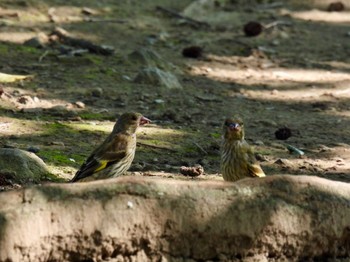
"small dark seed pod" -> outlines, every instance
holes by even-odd
[[[197,58],[202,57],[203,53],[203,49],[201,47],[197,46],[189,46],[191,47],[184,48],[182,51],[182,55],[185,57],[193,58]]]
[[[244,25],[243,32],[244,30],[245,35],[249,37],[253,37],[259,35],[263,30],[263,25],[257,22],[253,21],[251,21]]]
[[[283,140],[285,140],[289,138],[292,134],[291,129],[290,129],[286,127],[282,127],[284,128],[279,128],[279,129],[275,131],[275,135],[276,139]]]

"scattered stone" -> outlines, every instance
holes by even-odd
[[[260,140],[257,140],[253,142],[255,144],[253,145],[263,146],[264,144],[264,142]]]
[[[333,149],[324,145],[319,145],[319,148],[320,152],[326,152],[333,151]]]
[[[292,164],[288,159],[284,159],[280,158],[281,159],[277,159],[274,163],[279,165],[286,166],[291,166]]]
[[[292,130],[287,127],[282,127],[284,128],[279,128],[279,129],[275,131],[275,135],[276,139],[283,140],[285,140],[292,136]]]
[[[244,25],[243,31],[247,37],[251,37],[258,36],[262,32],[264,27],[263,26],[261,23],[253,21],[251,21]]]
[[[280,92],[276,89],[274,89],[271,91],[271,95],[278,95],[279,93]]]
[[[28,152],[37,153],[40,151],[40,148],[35,146],[29,146],[27,149]]]
[[[24,42],[24,45],[36,48],[43,48],[48,44],[49,40],[49,37],[44,33],[42,32],[37,35],[37,36],[30,39]]]
[[[73,104],[77,105],[75,106],[82,109],[85,108],[85,104],[83,102],[79,101],[78,101]]]
[[[155,99],[154,102],[156,104],[163,104],[166,102],[162,99]]]
[[[91,8],[86,7],[82,8],[82,9],[81,13],[85,15],[97,15],[100,13],[96,10]]]
[[[102,97],[104,92],[103,93],[103,89],[101,88],[96,88],[91,91],[91,95],[94,97]]]
[[[73,116],[75,117],[70,117],[69,120],[71,121],[75,121],[73,122],[78,121],[76,122],[82,121],[82,117],[78,116]]]
[[[131,81],[132,80],[130,76],[124,75],[122,75],[122,78],[128,81]]]
[[[63,142],[59,141],[52,141],[47,143],[50,145],[53,145],[58,146],[65,147],[65,144]]]
[[[184,175],[185,176],[196,177],[204,174],[204,169],[201,165],[197,165],[193,167],[191,167],[181,166],[180,171],[180,173]]]
[[[128,60],[134,64],[136,63],[145,68],[159,68],[164,70],[169,71],[175,68],[175,66],[162,58],[158,53],[151,49],[145,48],[139,48],[141,49],[135,51],[128,55]]]
[[[180,14],[191,20],[181,19],[178,23],[188,23],[196,27],[208,27],[212,26],[217,30],[226,30],[230,29],[234,25],[239,24],[241,17],[240,13],[236,11],[238,10],[228,12],[222,8],[220,8],[220,5],[226,5],[227,1],[207,0],[197,0],[193,1],[190,1],[190,3]]]
[[[199,58],[203,56],[203,49],[201,47],[197,46],[189,46],[191,47],[187,47],[182,50],[182,54],[184,57],[193,58]]]
[[[269,161],[268,157],[264,155],[257,153],[256,152],[255,156],[258,161],[264,162]]]
[[[218,98],[213,95],[203,95],[197,94],[199,95],[194,96],[198,99],[205,102],[222,102],[222,100]]]
[[[327,9],[327,11],[332,12],[340,12],[345,10],[345,6],[342,2],[338,1],[339,2],[334,2],[330,3]]]
[[[13,178],[13,182],[20,184],[31,182],[39,183],[42,178],[45,177],[50,173],[45,163],[39,157],[32,153],[18,149],[2,148],[0,151],[0,174],[2,170],[14,173]]]
[[[152,85],[162,86],[167,88],[170,89],[182,89],[182,87],[177,78],[175,75],[169,72],[166,72],[158,68],[145,68],[147,69],[142,69],[137,75],[134,80],[135,83],[147,84]]]
[[[128,201],[127,203],[127,207],[131,209],[135,206],[134,205],[132,201]]]

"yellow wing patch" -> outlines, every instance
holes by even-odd
[[[100,165],[97,169],[94,170],[94,172],[97,172],[104,169],[104,167],[105,169],[108,163],[108,161],[99,161]]]
[[[252,176],[259,177],[264,177],[266,176],[264,172],[260,166],[261,165],[255,164],[249,164],[248,167],[249,172]]]

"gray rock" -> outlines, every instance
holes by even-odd
[[[350,188],[350,184],[309,176],[280,176],[276,175],[260,179],[246,179],[233,183],[217,181],[205,181],[200,182],[167,180],[142,177],[127,177],[87,183],[44,185],[0,194],[0,261],[103,261],[126,261],[158,261],[165,255],[169,261],[186,261],[214,261],[305,261],[326,261],[331,257],[349,258]],[[243,260],[236,259],[243,256]]]
[[[141,49],[135,51],[128,55],[127,60],[128,58],[128,62],[130,62],[134,64],[136,64],[142,67],[153,67],[162,69],[166,71],[170,71],[175,68],[175,66],[162,58],[158,53],[150,49],[146,48],[139,48]]]
[[[30,39],[24,42],[24,45],[36,48],[42,48],[46,46],[49,40],[49,37],[44,33],[39,33],[37,36]]]
[[[242,20],[242,16],[240,12],[236,10],[231,10],[228,12],[222,8],[218,8],[218,4],[226,2],[224,1],[208,0],[197,0],[192,2],[183,10],[182,14],[187,17],[191,18],[198,21],[205,22],[211,25],[218,26],[225,28],[240,24]],[[225,1],[228,2],[230,1]]]
[[[96,88],[91,91],[91,95],[94,97],[102,97],[104,92],[102,88]]]
[[[135,83],[139,83],[153,85],[161,86],[165,87],[169,89],[182,89],[182,87],[177,78],[175,75],[169,72],[164,71],[158,68],[152,67],[150,68],[142,69],[137,75],[134,80]]]
[[[33,153],[13,148],[2,148],[0,151],[0,171],[13,172],[14,174],[14,182],[20,184],[29,182],[33,182],[35,183],[39,182],[42,178],[47,176],[50,172],[47,167],[43,160],[41,159]]]
[[[84,103],[80,101],[76,101],[75,103],[76,107],[81,108],[81,109],[85,108],[85,103]]]
[[[36,146],[29,146],[27,149],[28,152],[37,153],[40,151],[40,148]]]
[[[291,160],[290,162],[288,159],[279,158],[281,159],[277,159],[274,163],[279,165],[286,166],[292,166]]]

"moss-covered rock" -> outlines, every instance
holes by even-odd
[[[0,149],[0,173],[9,173],[13,174],[12,176],[13,182],[21,184],[24,183],[31,183],[29,182],[37,183],[46,178],[50,177],[50,172],[43,160],[41,159],[33,153],[25,151],[18,149],[8,148]]]

